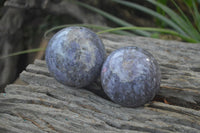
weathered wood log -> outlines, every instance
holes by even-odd
[[[200,59],[199,44],[182,43],[173,41],[166,41],[140,37],[133,37],[110,35],[109,34],[101,36],[108,52],[108,53],[122,46],[138,46],[147,50],[153,54],[160,64],[162,73],[162,78],[161,89],[157,96],[158,98],[149,103],[145,104],[143,107],[133,108],[126,108],[114,103],[106,98],[102,98],[103,93],[98,82],[81,89],[65,86],[57,82],[50,74],[46,66],[45,61],[36,60],[34,64],[29,65],[25,71],[21,73],[20,78],[28,84],[26,85],[17,85],[13,84],[6,87],[6,93],[0,93],[0,131],[3,132],[59,132],[59,133],[66,132],[121,132],[153,132],[166,133],[175,132],[198,133],[200,129],[200,114],[199,109],[200,97],[200,76],[199,67]],[[164,99],[164,103],[163,101],[159,99]]]
[[[7,9],[5,13],[0,20],[0,57],[7,55],[16,51],[20,51],[23,50],[23,47],[20,42],[22,38],[22,32],[18,29],[20,29],[23,23],[23,17],[24,13],[22,9],[10,8],[11,9]],[[6,84],[13,82],[15,79],[17,74],[17,70],[14,68],[17,68],[19,59],[16,55],[16,57],[3,59],[0,59],[0,92],[1,92],[5,91],[1,88],[4,88]]]

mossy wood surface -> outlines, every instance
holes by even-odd
[[[200,130],[200,60],[200,44],[183,43],[174,41],[168,41],[139,37],[131,37],[106,34],[99,36],[102,38],[108,53],[118,48],[125,46],[137,46],[145,49],[152,53],[159,63],[161,68],[162,76],[161,89],[155,99],[151,102],[142,107],[136,108],[129,108],[123,107],[108,100],[102,91],[98,81],[83,89],[80,89],[64,86],[51,77],[46,66],[45,61],[37,60],[32,64],[29,65],[26,70],[21,73],[20,77],[26,84],[22,85],[10,84],[5,89],[6,93],[0,93],[0,132],[17,133],[26,133],[30,132],[35,133],[48,133],[81,132],[85,133],[106,132],[120,133],[125,132],[129,133],[136,132],[151,132],[168,133],[173,132],[198,133]]]

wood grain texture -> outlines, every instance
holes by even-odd
[[[161,89],[154,101],[146,104],[142,107],[136,108],[126,108],[112,102],[104,96],[104,94],[98,81],[87,87],[79,89],[65,86],[57,82],[50,74],[46,66],[45,61],[36,60],[34,64],[30,64],[20,75],[20,79],[29,84],[27,85],[17,85],[13,84],[6,87],[6,93],[0,93],[0,131],[3,132],[16,133],[39,132],[37,133],[50,132],[60,133],[67,132],[82,132],[86,133],[107,132],[111,133],[120,132],[132,133],[137,132],[167,133],[174,132],[198,133],[200,129],[200,114],[199,109],[200,97],[200,73],[198,70],[200,61],[199,44],[182,43],[173,41],[166,41],[140,37],[135,37],[119,36],[107,34],[99,36],[102,38],[108,52],[109,53],[118,48],[125,46],[137,46],[145,49],[152,53],[158,61],[161,67],[162,77]]]

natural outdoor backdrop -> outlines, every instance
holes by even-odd
[[[200,42],[200,38],[199,33],[200,29],[199,0],[126,0],[128,1],[120,0],[82,0],[78,1],[74,0],[31,0],[1,0],[0,3],[0,92],[3,92],[6,85],[14,82],[27,65],[34,61],[35,58],[44,59],[44,50],[47,44],[48,40],[55,32],[69,24],[82,24],[96,31],[106,30],[107,29],[117,27],[130,27],[123,31],[115,31],[114,33],[132,36],[137,35],[161,39],[181,41],[196,43]],[[48,32],[45,37],[43,35]],[[54,27],[56,29],[50,29]]]

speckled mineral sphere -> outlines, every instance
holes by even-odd
[[[96,79],[100,74],[101,68],[104,60],[106,56],[106,54],[104,46],[101,40],[95,33],[88,29],[83,27],[70,27],[61,30],[52,37],[49,42],[46,51],[45,59],[49,70],[50,72],[57,81],[65,85],[75,87],[83,87],[88,85]]]
[[[148,52],[140,48],[134,47],[124,47],[122,48],[117,50],[111,53],[106,60],[103,65],[101,72],[101,83],[103,88],[105,92],[111,100],[123,106],[131,107],[135,107],[143,105],[153,99],[155,95],[158,91],[160,87],[160,83],[161,77],[159,66],[155,58]]]

